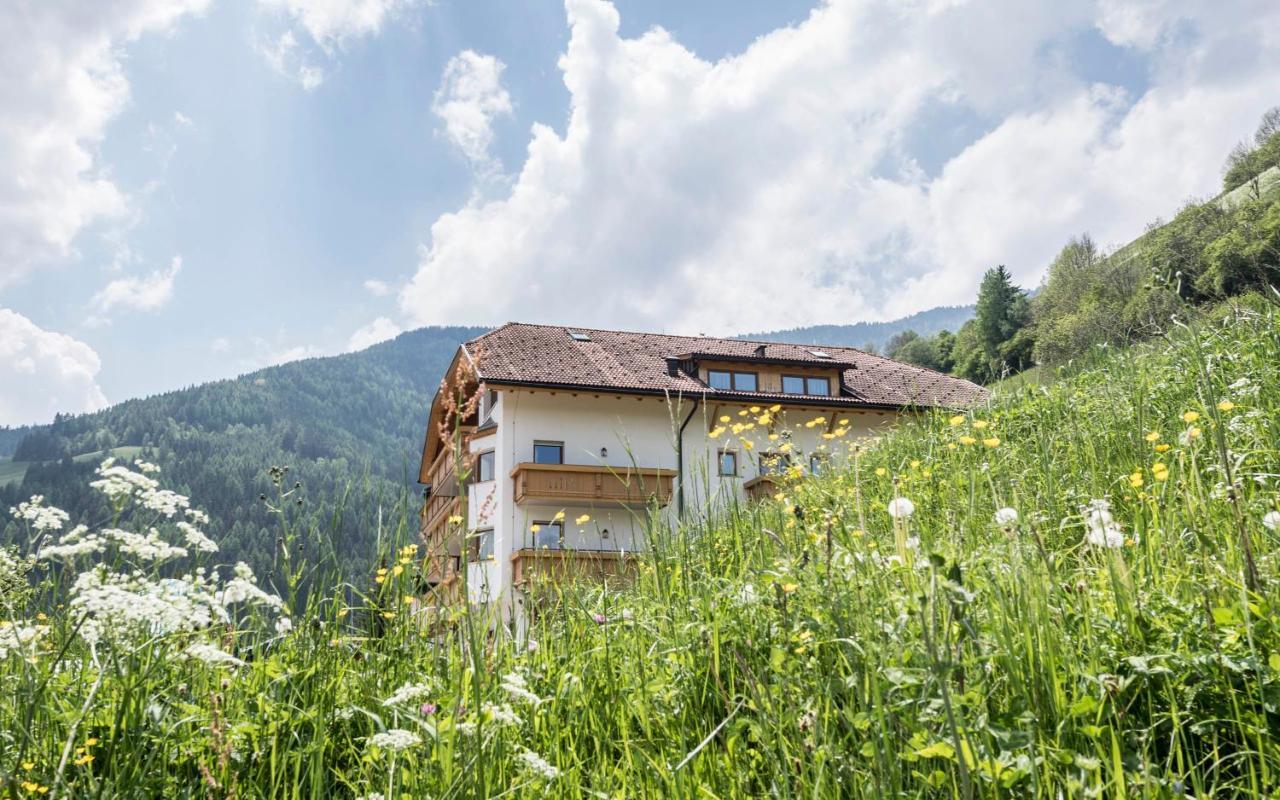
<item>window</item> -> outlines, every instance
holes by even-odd
[[[780,475],[790,464],[790,458],[787,454],[776,452],[765,452],[760,455],[759,460],[759,474],[763,476],[768,475]]]
[[[831,379],[827,377],[809,377],[797,375],[782,375],[782,392],[788,394],[823,396],[830,396]]]
[[[731,391],[754,392],[758,391],[758,381],[757,374],[753,372],[745,372],[721,370],[708,370],[707,384],[713,389]]]
[[[826,359],[831,359],[832,357],[830,354],[824,351],[816,349],[810,349],[808,352],[812,355],[817,358]]]
[[[533,545],[535,549],[561,549],[563,545],[563,530],[562,523],[553,521],[536,521],[531,527],[533,531]]]
[[[498,402],[498,392],[495,390],[489,390],[485,393],[483,418],[487,420],[492,416]]]
[[[564,447],[563,442],[535,441],[533,447],[533,457],[534,463],[541,464],[563,464],[563,457]]]
[[[830,396],[830,379],[826,377],[809,377],[806,381],[806,393],[810,395],[823,396]]]
[[[576,330],[568,330],[568,333],[573,340],[580,342],[588,342],[592,341],[590,336],[584,332]]]
[[[810,455],[809,460],[809,470],[812,475],[819,475],[824,473],[828,463],[828,459],[825,454],[819,454],[815,453]]]
[[[494,532],[493,528],[477,529],[473,535],[473,541],[471,554],[472,560],[484,560],[491,559],[494,554]]]
[[[477,458],[476,475],[476,482],[486,482],[494,480],[495,460],[495,454],[493,450],[480,453]]]
[[[736,476],[738,473],[737,458],[737,452],[729,450],[719,450],[718,467],[718,474],[721,476]]]

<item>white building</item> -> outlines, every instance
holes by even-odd
[[[774,493],[770,474],[780,469],[821,470],[837,454],[840,442],[866,436],[901,414],[928,408],[965,406],[985,398],[985,390],[967,381],[848,348],[595,330],[510,323],[461,346],[432,404],[419,479],[426,485],[421,534],[433,567],[429,580],[440,602],[460,602],[464,586],[471,602],[486,605],[506,618],[526,601],[531,582],[578,572],[601,577],[619,574],[627,568],[627,554],[643,551],[650,514],[701,514],[721,503],[751,501]]]

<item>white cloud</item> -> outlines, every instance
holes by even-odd
[[[378,317],[367,325],[357,330],[351,335],[346,348],[347,353],[364,349],[375,344],[391,339],[404,331],[397,324],[385,317]]]
[[[372,295],[376,297],[384,297],[391,293],[392,290],[389,284],[379,279],[369,279],[363,282],[363,288]]]
[[[0,308],[0,397],[0,425],[11,425],[49,422],[57,412],[80,413],[99,409],[107,405],[107,399],[96,381],[101,364],[97,353],[88,345],[64,334],[43,330],[21,314],[9,309]]]
[[[223,354],[229,352],[231,347],[231,343],[229,339],[225,337],[216,337],[210,344],[210,351],[216,354]]]
[[[490,151],[493,136],[492,123],[496,117],[511,115],[513,107],[508,93],[500,81],[505,65],[495,57],[465,50],[449,60],[444,70],[440,85],[433,99],[432,111],[444,124],[444,135],[469,161],[483,169],[490,169],[494,167]]]
[[[0,288],[42,264],[73,255],[74,237],[94,222],[126,215],[130,202],[99,161],[97,148],[108,126],[128,101],[129,87],[122,65],[123,46],[147,33],[168,31],[185,14],[202,11],[209,0],[106,0],[86,3],[69,0],[46,0],[42,2],[0,3],[0,105],[4,116],[0,126]]]
[[[1169,215],[1188,195],[1213,193],[1229,146],[1249,132],[1280,84],[1280,6],[1246,0],[1214,5],[1146,2],[1137,13],[1126,3],[986,2],[832,0],[799,24],[760,37],[742,53],[709,63],[657,28],[631,40],[618,36],[618,12],[604,0],[566,0],[571,37],[559,64],[571,99],[565,135],[535,124],[523,167],[504,197],[477,199],[435,221],[415,276],[399,295],[401,309],[412,324],[494,322],[510,319],[713,332],[896,317],[934,304],[971,302],[982,270],[1001,261],[1031,283],[1069,236],[1089,229],[1103,242],[1122,243],[1158,215]],[[1150,64],[1150,87],[1135,98],[1116,86],[1093,86],[1059,53],[1094,27]],[[931,133],[924,112],[941,105],[970,115],[986,128],[930,175],[918,165],[908,142]]]
[[[258,0],[258,5],[284,19],[290,26],[269,42],[259,45],[258,49],[270,66],[283,75],[295,80],[307,91],[320,86],[327,76],[324,67],[317,62],[332,64],[340,51],[346,48],[355,40],[377,35],[388,22],[396,19],[420,0]],[[307,46],[299,41],[299,34],[305,35],[314,47]]]
[[[174,283],[182,265],[181,256],[175,256],[167,270],[157,270],[145,276],[120,278],[111,281],[93,296],[89,304],[91,309],[99,314],[105,314],[119,308],[141,311],[157,311],[169,303],[174,295]]]

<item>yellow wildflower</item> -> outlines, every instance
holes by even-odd
[[[718,418],[718,422],[724,423],[728,423],[731,421],[731,417],[727,415],[723,415]]]
[[[553,521],[562,521],[565,517],[565,511],[560,509],[553,517]]]
[[[784,592],[789,594],[793,592],[798,588],[798,584],[790,582],[782,584],[782,588]]]
[[[984,438],[983,443],[987,448],[994,448],[1000,446],[1001,440],[997,437]]]
[[[1218,410],[1224,412],[1230,412],[1236,407],[1234,403],[1228,400],[1224,400],[1219,402],[1217,406]]]
[[[393,575],[398,576],[402,574],[404,570],[402,565],[398,564],[393,567],[392,571]]]
[[[1171,449],[1171,445],[1167,444],[1160,444],[1155,447],[1156,452],[1160,452],[1161,453],[1166,452]]]
[[[976,430],[982,430],[989,426],[989,422],[985,420],[976,420],[972,423],[972,427]]]
[[[950,426],[955,427],[960,425],[964,423],[967,418],[963,415],[958,414],[951,417],[949,421]]]
[[[1183,421],[1189,424],[1198,420],[1200,416],[1199,412],[1191,411],[1187,411],[1182,414]]]
[[[972,445],[977,442],[976,438],[966,435],[962,435],[959,439],[960,444],[966,445]]]
[[[875,475],[882,477],[887,474],[886,468],[880,467],[875,469]]]
[[[754,441],[744,439],[742,441],[742,445],[745,449],[749,450],[754,448]]]
[[[769,408],[769,412],[776,413],[781,410],[781,404],[775,404]]]
[[[1134,472],[1129,477],[1130,484],[1135,488],[1142,487],[1145,481],[1141,472]]]
[[[449,524],[461,524],[463,521],[463,517],[460,515],[451,515],[447,520]]]
[[[537,524],[533,524],[531,527],[531,532],[536,533],[540,531],[541,527],[541,526]]]
[[[590,521],[590,517],[587,513],[579,516],[575,520],[576,524],[581,525],[585,524]]]
[[[751,406],[749,410],[751,414],[756,414],[760,413],[761,409],[759,406]]]
[[[1188,437],[1192,439],[1197,438],[1201,435],[1202,431],[1199,427],[1195,427],[1193,426],[1187,430]]]
[[[1161,435],[1158,431],[1152,431],[1147,433],[1145,437],[1146,441],[1154,443],[1160,439]]]

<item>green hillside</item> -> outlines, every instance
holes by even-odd
[[[801,344],[822,344],[852,347],[884,352],[893,338],[907,331],[912,331],[923,336],[932,336],[945,330],[955,332],[974,315],[974,306],[943,306],[916,313],[896,320],[883,322],[862,322],[847,324],[825,324],[743,335],[748,339],[760,339]]]
[[[843,452],[843,467],[823,477],[789,476],[775,500],[652,534],[653,552],[637,555],[631,585],[564,584],[539,587],[541,606],[525,637],[490,635],[479,613],[452,612],[433,638],[406,599],[419,583],[412,513],[388,521],[384,579],[273,612],[270,602],[233,623],[157,636],[152,623],[130,628],[120,604],[93,602],[104,627],[91,653],[63,609],[78,566],[47,571],[28,609],[50,609],[44,630],[14,623],[37,644],[10,645],[0,728],[9,732],[0,770],[69,796],[186,796],[195,785],[215,796],[338,797],[867,797],[1263,797],[1280,792],[1280,397],[1280,318],[1275,307],[1249,297],[1136,349],[1110,352],[1061,381],[1004,386],[988,408],[909,421],[871,447]],[[327,531],[284,516],[267,532],[289,543],[322,541]],[[113,569],[129,570],[133,559],[107,553]],[[290,598],[292,582],[265,583]],[[295,567],[318,556],[295,551]]]
[[[357,353],[298,361],[207,384],[122,403],[93,414],[59,417],[52,425],[29,427],[13,447],[13,461],[0,461],[0,508],[6,509],[34,494],[57,496],[67,509],[89,519],[104,519],[109,513],[100,495],[87,489],[87,477],[108,453],[129,459],[141,456],[161,466],[166,482],[180,492],[195,494],[218,523],[214,530],[229,560],[243,560],[266,570],[275,546],[274,515],[260,496],[273,490],[267,470],[274,465],[290,466],[289,482],[303,485],[290,499],[316,518],[327,519],[341,507],[345,513],[334,543],[354,568],[365,569],[375,548],[377,506],[391,508],[407,499],[414,483],[429,400],[459,343],[480,333],[480,328],[422,328]],[[18,526],[6,515],[0,519],[0,541],[20,541]]]

